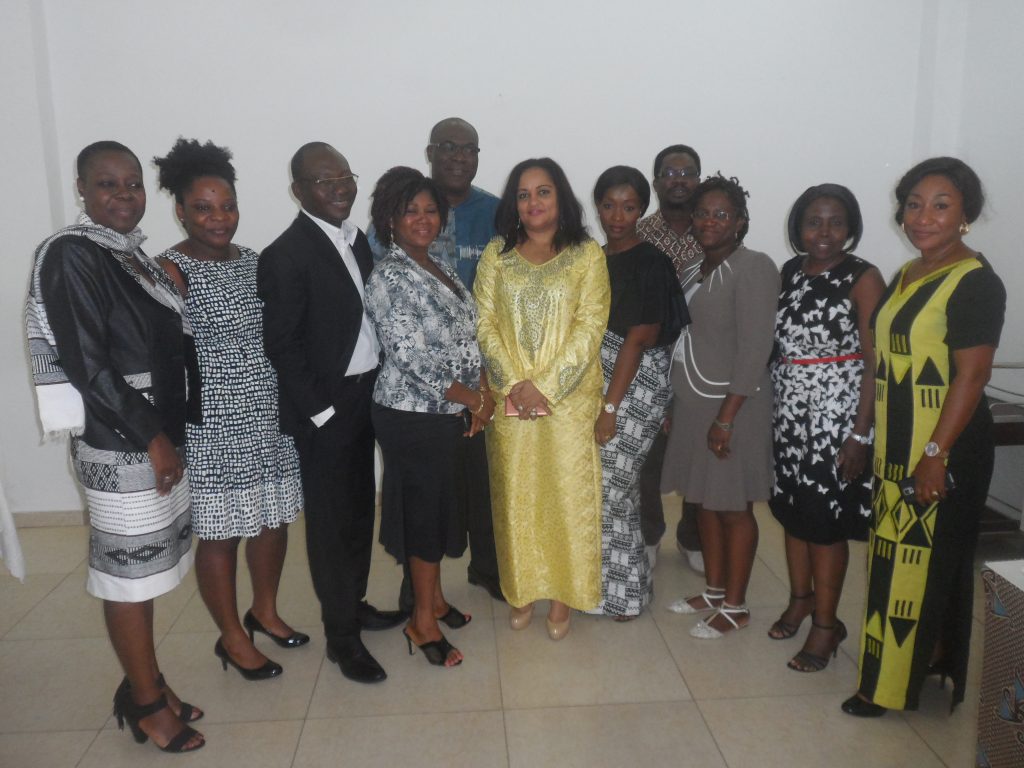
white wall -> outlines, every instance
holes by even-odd
[[[729,4],[656,0],[578,2],[466,0],[348,0],[140,3],[123,0],[44,0],[45,36],[28,34],[30,0],[6,0],[17,18],[5,33],[15,39],[2,55],[26,71],[4,83],[2,98],[19,106],[7,120],[4,153],[20,172],[0,178],[6,219],[16,210],[4,263],[5,319],[0,335],[8,366],[3,379],[3,453],[15,511],[61,508],[64,462],[36,448],[37,436],[27,425],[28,381],[20,337],[7,301],[20,302],[32,246],[75,210],[72,158],[85,143],[105,137],[124,141],[144,159],[166,152],[179,134],[229,145],[235,154],[242,219],[237,241],[260,249],[286,226],[297,210],[288,193],[287,159],[302,142],[321,138],[334,144],[363,178],[353,220],[365,223],[368,193],[379,174],[394,164],[426,165],[423,150],[430,126],[443,116],[460,115],[477,125],[482,139],[480,185],[498,192],[511,165],[526,156],[548,154],[562,163],[584,203],[600,170],[615,163],[634,164],[649,174],[654,153],[671,142],[691,143],[702,155],[705,171],[737,175],[752,194],[749,244],[783,261],[788,255],[783,232],[789,205],[806,186],[825,181],[843,182],[859,195],[868,227],[859,252],[888,273],[911,254],[892,225],[892,187],[902,171],[924,156],[949,152],[975,162],[993,194],[993,212],[971,237],[983,243],[1011,288],[1024,285],[1009,239],[1022,164],[1008,124],[1001,134],[984,120],[992,101],[1020,91],[1014,79],[1024,56],[1008,37],[1021,10],[1015,0],[859,0],[735,0]],[[158,192],[149,166],[148,248],[153,253],[180,239],[168,198]],[[40,106],[32,83],[43,64],[44,76],[46,103]],[[1006,46],[989,45],[991,34],[1006,36]],[[43,160],[48,152],[57,160],[48,174]],[[30,40],[46,45],[35,59]],[[1001,117],[1021,119],[1005,106]],[[1013,355],[1024,358],[1019,339]]]

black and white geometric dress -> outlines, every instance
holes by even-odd
[[[263,350],[261,302],[256,293],[257,253],[239,246],[240,258],[226,261],[195,260],[171,248],[160,255],[178,265],[187,283],[186,313],[194,329],[202,386],[202,425],[187,424],[186,455],[192,494],[192,524],[197,537],[207,540],[257,536],[263,527],[275,528],[295,520],[303,502],[297,454],[291,437],[279,433],[277,377]]]
[[[835,463],[840,449],[852,429],[859,401],[864,362],[861,358],[833,361],[829,359],[861,354],[856,311],[849,294],[856,281],[872,265],[853,255],[847,255],[837,266],[818,275],[806,275],[801,268],[804,256],[794,257],[782,267],[782,284],[776,326],[777,357],[771,371],[774,393],[774,445],[775,479],[770,509],[789,534],[804,541],[826,545],[850,539],[866,540],[871,514],[871,456],[867,460],[864,474],[856,482],[846,483]]]

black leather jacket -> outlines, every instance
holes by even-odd
[[[83,440],[89,445],[102,450],[144,452],[149,442],[162,430],[176,447],[184,444],[186,420],[198,413],[199,380],[193,340],[183,333],[181,316],[152,298],[118,262],[108,250],[84,237],[69,236],[53,241],[40,272],[42,297],[55,339],[60,364],[83,399],[86,413]]]

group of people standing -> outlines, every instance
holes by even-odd
[[[1006,292],[986,261],[961,241],[984,201],[977,176],[959,160],[936,157],[911,169],[897,187],[897,219],[920,254],[886,288],[879,271],[853,254],[863,227],[855,196],[839,184],[812,186],[794,204],[787,229],[796,255],[779,270],[769,256],[746,247],[749,196],[735,177],[701,176],[701,157],[688,145],[667,146],[654,160],[653,185],[660,209],[648,217],[652,186],[638,169],[615,165],[601,174],[592,193],[606,245],[588,236],[580,203],[559,164],[546,157],[515,165],[499,198],[473,186],[481,146],[475,128],[457,117],[434,125],[426,151],[431,173],[392,167],[375,185],[367,234],[348,221],[358,181],[344,156],[323,141],[305,144],[291,158],[292,192],[302,208],[292,225],[260,254],[232,242],[240,217],[229,150],[183,138],[156,163],[186,237],[154,259],[141,250],[145,195],[140,161],[127,147],[108,140],[82,149],[77,168],[83,213],[37,248],[26,317],[40,419],[46,433],[69,433],[75,470],[90,506],[89,592],[102,599],[111,641],[126,674],[113,699],[118,722],[167,751],[191,751],[205,742],[190,724],[204,713],[176,696],[159,670],[153,643],[153,598],[176,586],[190,565],[194,531],[199,590],[220,632],[213,653],[251,681],[278,676],[284,669],[254,645],[259,632],[285,650],[309,643],[278,614],[277,596],[290,522],[304,509],[308,559],[331,660],[351,680],[375,684],[387,674],[362,643],[359,632],[403,626],[408,649],[441,668],[461,665],[464,655],[445,636],[473,619],[446,601],[439,562],[471,550],[467,579],[510,605],[510,627],[525,630],[538,600],[548,600],[547,632],[554,641],[568,635],[572,609],[631,620],[651,602],[656,547],[665,530],[660,492],[677,492],[685,500],[677,540],[690,565],[707,577],[703,593],[670,603],[677,613],[704,614],[690,634],[711,640],[747,626],[746,594],[759,536],[752,503],[767,500],[785,530],[792,600],[768,635],[793,638],[808,615],[812,630],[789,666],[804,673],[823,669],[848,631],[836,615],[852,539],[870,538],[869,584],[859,690],[842,708],[861,717],[914,706],[924,674],[952,676],[955,702],[963,698],[970,627],[971,555],[993,460],[983,390],[1001,329]],[[384,457],[380,541],[405,570],[398,611],[379,610],[365,601],[375,512],[374,441]],[[239,620],[235,581],[237,550],[242,538],[253,586],[253,604]]]

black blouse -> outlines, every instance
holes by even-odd
[[[661,323],[655,347],[675,343],[682,329],[690,320],[683,292],[669,257],[650,243],[642,242],[632,248],[606,257],[611,289],[611,301],[608,330],[624,338],[632,326]]]

